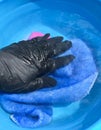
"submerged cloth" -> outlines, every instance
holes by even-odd
[[[84,42],[79,39],[74,39],[73,41],[72,39],[73,46],[70,50],[61,55],[66,55],[71,53],[76,57],[74,61],[70,64],[69,65],[57,70],[53,73],[50,75],[52,76],[57,80],[57,84],[55,87],[42,89],[32,92],[25,94],[6,94],[2,93],[0,96],[0,103],[2,108],[9,113],[10,113],[10,118],[17,124],[23,127],[27,127],[34,128],[40,126],[46,125],[47,124],[51,121],[53,112],[52,111],[52,106],[55,105],[61,105],[71,103],[75,101],[79,100],[86,96],[90,91],[96,79],[98,74],[90,49],[86,46]],[[33,34],[29,37],[32,38],[34,34],[34,36],[41,35],[43,35],[39,33],[36,35],[36,33],[31,33]]]

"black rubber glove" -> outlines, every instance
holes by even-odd
[[[38,37],[34,38],[31,40],[24,41],[24,40],[17,43],[14,43],[0,50],[0,91],[10,93],[22,93],[29,92],[42,88],[55,86],[56,84],[56,80],[51,77],[48,76],[49,73],[53,71],[70,63],[74,58],[74,56],[72,55],[70,55],[62,57],[55,57],[69,49],[72,45],[73,44],[69,41],[63,41],[63,37],[57,37],[49,38],[50,34],[47,34],[42,37]]]

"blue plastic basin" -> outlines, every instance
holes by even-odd
[[[27,39],[31,32],[37,31],[45,33],[50,30],[54,30],[53,33],[57,32],[69,38],[78,38],[84,41],[88,45],[92,52],[99,74],[99,75],[93,88],[90,93],[90,94],[80,101],[74,103],[69,105],[69,106],[58,107],[53,109],[54,113],[53,117],[53,121],[48,125],[40,128],[36,128],[35,130],[57,130],[55,129],[62,130],[101,130],[101,4],[100,0],[90,0],[86,1],[80,0],[0,0],[0,48],[4,47],[10,43],[21,40],[22,39]],[[9,114],[8,114],[0,108],[0,130],[20,130],[24,129],[25,130],[31,130],[27,128],[22,128],[17,126],[12,122],[11,122],[9,118]]]

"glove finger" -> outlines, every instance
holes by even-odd
[[[58,42],[54,42],[50,44],[49,44],[48,48],[49,48],[47,52],[48,53],[47,56],[49,58],[60,55],[61,54],[66,51],[70,48],[72,47],[72,42],[70,41],[66,41],[68,40],[62,42],[56,43]]]
[[[47,40],[49,38],[50,34],[48,33],[44,35],[41,39],[42,40]]]
[[[37,90],[41,88],[50,87],[55,86],[57,82],[56,81],[55,79],[51,77],[43,76],[44,77],[36,78],[36,79],[32,81],[28,84],[18,89],[17,89],[15,93],[25,93]]]
[[[50,72],[60,68],[67,65],[71,62],[72,62],[75,57],[72,55],[66,55],[68,56],[59,57],[55,59],[49,59],[47,64],[46,71],[46,72]]]
[[[63,38],[62,36],[58,36],[56,37],[50,38],[46,41],[50,44],[52,44],[62,42]]]

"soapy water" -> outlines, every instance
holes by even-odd
[[[81,10],[79,14],[77,10],[77,4],[75,9],[75,4],[72,3],[72,7],[70,8],[68,4],[71,4],[69,3],[65,3],[68,5],[66,9],[65,4],[60,7],[65,9],[63,10],[57,9],[57,5],[55,9],[53,5],[52,10],[51,8],[51,3],[49,7],[44,6],[44,4],[45,0],[38,0],[34,1],[28,0],[23,1],[17,0],[11,2],[10,0],[4,0],[0,1],[0,33],[0,46],[1,48],[7,45],[16,41],[16,42],[23,39],[27,39],[31,33],[32,32],[40,32],[45,33],[50,32],[52,37],[53,36],[60,34],[64,36],[69,39],[79,38],[80,39],[84,41],[91,50],[99,73],[99,75],[93,88],[90,93],[90,94],[80,101],[70,104],[66,106],[56,107],[53,108],[53,113],[54,113],[52,122],[48,125],[41,128],[37,128],[37,130],[46,130],[44,129],[51,130],[57,129],[62,130],[60,129],[67,130],[84,130],[91,126],[93,124],[98,120],[100,119],[101,115],[101,110],[100,112],[101,104],[101,86],[100,88],[101,82],[101,45],[100,47],[101,41],[101,33],[99,29],[95,24],[94,26],[94,21],[92,24],[91,20],[87,19],[86,15],[82,14],[81,15],[82,10],[82,8],[78,9]],[[0,108],[0,121],[1,119],[0,128],[3,130],[7,128],[8,130],[11,129],[20,130],[23,128],[20,128],[13,123],[9,120],[9,115],[6,113]],[[30,130],[26,128],[25,130]],[[5,123],[6,121],[6,125],[5,127]]]

